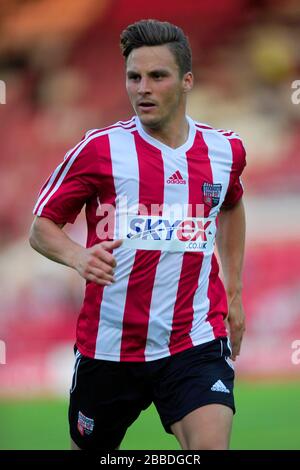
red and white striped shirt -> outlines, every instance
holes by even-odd
[[[183,145],[174,150],[146,133],[137,116],[126,122],[119,122],[107,128],[92,130],[86,133],[82,141],[66,154],[65,158],[42,187],[33,214],[49,218],[58,224],[74,221],[85,203],[88,232],[87,248],[105,239],[124,239],[124,244],[113,252],[118,265],[115,270],[116,283],[104,287],[88,281],[83,304],[77,323],[77,347],[82,354],[90,357],[115,361],[151,361],[170,355],[227,334],[223,320],[227,313],[226,293],[218,275],[219,269],[214,253],[216,219],[221,206],[229,207],[237,203],[244,192],[239,178],[245,165],[245,151],[240,138],[232,131],[217,130],[189,119],[189,137]],[[105,215],[100,210],[110,204],[113,209],[108,236],[98,228],[105,225]],[[180,206],[181,214],[174,217],[168,208],[174,205]],[[124,220],[124,199],[130,209]],[[204,209],[199,218],[198,206]]]

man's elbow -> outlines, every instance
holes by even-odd
[[[36,251],[41,252],[42,247],[46,244],[49,237],[50,232],[54,236],[58,233],[54,230],[62,230],[65,224],[57,224],[48,218],[36,216],[31,226],[29,234],[29,242],[31,247]]]
[[[36,216],[31,226],[29,234],[29,240],[30,246],[35,250],[40,252],[39,248],[44,239],[45,233],[47,229],[47,223],[48,221],[42,217]]]
[[[243,201],[243,197],[241,197],[237,202],[233,204],[229,204],[225,205],[223,204],[220,209],[223,213],[224,212],[236,211],[244,207]]]
[[[29,236],[29,243],[32,248],[37,251],[38,246],[37,237],[36,223],[36,219],[35,219],[32,224],[30,229]]]

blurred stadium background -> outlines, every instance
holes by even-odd
[[[236,449],[300,449],[300,354],[292,347],[300,343],[300,105],[292,103],[292,82],[300,78],[300,3],[295,0],[184,0],[154,0],[147,2],[135,0],[0,0],[0,79],[6,83],[6,104],[0,104],[0,189],[0,335],[2,355],[0,359],[0,449],[68,449],[67,401],[73,363],[72,350],[77,316],[83,293],[83,283],[74,272],[44,259],[30,249],[27,238],[32,218],[31,211],[42,183],[70,147],[79,141],[85,130],[104,126],[133,115],[124,90],[124,67],[118,44],[120,31],[130,23],[141,18],[154,18],[171,21],[183,27],[189,36],[193,48],[196,85],[189,99],[189,113],[193,118],[220,128],[234,129],[243,137],[248,155],[248,164],[244,175],[248,228],[244,281],[244,297],[247,316],[247,330],[241,355],[237,362],[237,413],[234,425],[232,447]],[[177,449],[176,440],[164,434],[154,410],[150,408],[127,433],[122,449]],[[80,217],[74,226],[68,228],[72,236],[85,243],[84,217]]]

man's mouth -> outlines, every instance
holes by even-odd
[[[143,111],[149,111],[155,108],[157,106],[154,103],[145,101],[143,101],[138,103],[138,108],[142,110]]]

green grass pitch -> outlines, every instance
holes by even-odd
[[[300,449],[300,382],[273,383],[251,382],[239,382],[236,386],[236,398],[237,412],[234,421],[231,444],[231,449]],[[69,444],[67,417],[67,400],[53,399],[16,400],[8,400],[0,399],[0,449],[13,449],[17,450],[28,449],[36,450],[41,449],[69,449]],[[155,409],[152,407],[145,411],[128,431],[120,449],[129,450],[169,450],[180,449],[174,437],[166,434],[161,425]]]

